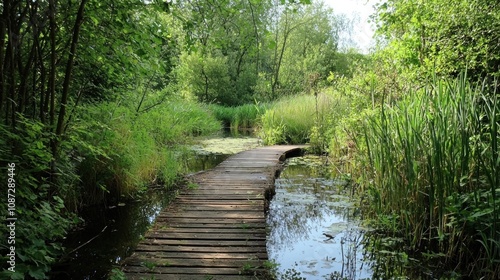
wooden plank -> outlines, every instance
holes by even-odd
[[[206,200],[223,200],[221,201],[228,200],[260,200],[264,198],[263,194],[257,194],[253,195],[245,194],[232,195],[216,194],[196,195],[197,194],[188,195],[184,195],[180,194],[178,198],[188,198],[194,200],[199,200],[197,199]]]
[[[217,259],[172,259],[156,258],[148,256],[133,255],[130,259],[128,263],[129,266],[144,266],[147,262],[157,264],[158,267],[164,266],[165,267],[206,267],[229,268],[234,268],[238,269],[245,266],[258,267],[263,263],[259,260],[232,259],[226,259],[222,262]]]
[[[262,222],[244,223],[187,223],[172,223],[166,224],[157,222],[154,226],[154,228],[213,228],[217,229],[226,228],[244,229],[257,228],[265,228],[266,224]]]
[[[240,280],[257,279],[253,276],[235,275],[213,275],[206,274],[208,275],[198,274],[185,274],[181,275],[169,274],[140,273],[128,273],[126,278],[133,280],[143,280],[147,279],[164,280]]]
[[[160,218],[207,218],[211,217],[226,218],[230,219],[234,218],[257,219],[262,219],[266,217],[262,211],[239,211],[235,210],[231,211],[193,211],[187,211],[182,211],[162,212],[157,216]]]
[[[186,232],[182,233],[153,231],[146,235],[151,238],[164,239],[174,239],[183,240],[194,239],[217,240],[266,240],[266,233],[194,233]]]
[[[150,245],[139,244],[135,252],[147,252],[145,251],[154,252],[197,252],[199,253],[204,252],[211,253],[209,252],[220,253],[266,253],[266,246],[239,246],[237,247],[227,246],[172,246],[170,245],[158,246],[158,244]],[[258,242],[253,242],[254,245]]]
[[[216,204],[223,205],[255,205],[264,204],[262,200],[252,200],[245,202],[246,201],[236,200],[218,200],[210,199],[200,200],[202,199],[194,200],[189,200],[191,199],[184,197],[186,198],[179,198],[175,201],[180,205],[188,206],[191,205],[212,205]]]
[[[229,275],[239,275],[243,272],[243,268],[231,268],[209,267],[188,267],[190,268],[182,267],[156,267],[150,268],[143,266],[125,266],[124,268],[125,272],[140,273],[144,273],[175,274],[197,274],[208,275],[212,274]]]
[[[157,217],[157,222],[161,222],[169,224],[182,224],[180,223],[187,224],[191,223],[202,224],[238,224],[244,227],[246,223],[247,224],[256,223],[263,223],[262,219],[249,219],[237,218],[233,219],[213,218],[173,218],[161,217]]]
[[[173,209],[178,209],[188,211],[216,211],[225,210],[229,211],[233,210],[242,211],[260,211],[263,209],[258,205],[235,204],[232,205],[222,204],[219,205],[215,204],[210,205],[204,204],[200,204],[202,205],[178,205]]]
[[[158,250],[161,251],[163,247],[161,247],[167,245],[174,246],[226,246],[230,247],[232,246],[242,248],[242,247],[251,246],[255,247],[262,246],[262,240],[251,241],[253,240],[227,240],[223,242],[222,241],[206,240],[180,240],[164,239],[146,238],[138,245],[137,249],[141,247],[139,246],[155,245]],[[148,247],[142,247],[145,248],[150,248]]]
[[[250,253],[240,252],[242,253],[234,252],[222,253],[214,252],[150,252],[148,256],[156,258],[159,258],[196,259],[242,259],[246,260],[247,259],[258,259],[267,260],[267,253],[262,253],[254,252]],[[129,258],[128,257],[127,262]]]
[[[246,234],[251,233],[265,233],[265,228],[247,228],[243,227],[233,228],[213,228],[199,227],[195,228],[191,227],[167,227],[169,226],[161,227],[156,227],[152,229],[152,232],[161,232],[184,233],[214,233],[214,232],[227,234],[242,233]]]

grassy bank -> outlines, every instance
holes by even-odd
[[[207,135],[220,131],[220,124],[205,107],[195,103],[183,101],[170,101],[145,113],[137,115],[131,108],[110,103],[101,103],[95,106],[87,106],[82,116],[82,123],[85,127],[84,131],[93,131],[84,135],[85,141],[89,146],[98,148],[98,150],[80,150],[83,159],[78,166],[78,172],[80,176],[87,179],[81,184],[80,194],[86,194],[86,202],[98,202],[107,196],[112,197],[130,196],[145,190],[150,186],[162,185],[167,187],[172,185],[180,175],[182,168],[176,159],[177,146],[185,143],[195,136]],[[76,201],[80,201],[81,197],[75,196]]]
[[[324,136],[328,120],[327,116],[332,113],[333,110],[338,109],[336,101],[330,93],[321,93],[316,96],[304,94],[286,97],[276,102],[262,115],[259,130],[259,135],[263,140],[265,144],[273,145],[274,144],[296,144],[314,142],[315,145],[321,142],[320,137]]]
[[[223,123],[224,127],[229,128],[232,130],[245,129],[252,129],[257,127],[259,120],[261,116],[270,106],[269,104],[264,104],[247,104],[239,106],[231,107],[223,106],[214,104],[208,105],[208,109],[212,112],[216,119]]]
[[[317,95],[304,94],[285,97],[277,101],[271,103],[254,105],[250,104],[234,107],[227,107],[216,105],[211,105],[208,107],[219,121],[223,122],[225,126],[234,129],[245,129],[247,128],[256,129],[259,137],[263,140],[264,144],[270,145],[279,144],[311,144],[315,152],[324,152],[327,148],[327,135],[332,131],[332,127],[336,124],[335,119],[344,117],[348,115],[350,111],[348,99],[331,89],[325,88],[322,92]]]
[[[339,86],[334,90],[325,90],[316,99],[314,95],[300,95],[286,98],[272,104],[260,119],[260,135],[266,144],[299,143],[309,143],[318,151],[329,150],[333,170],[353,179],[354,186],[358,190],[365,214],[376,228],[386,236],[396,237],[402,241],[394,251],[405,248],[405,253],[431,269],[435,275],[451,275],[455,277],[478,276],[494,280],[499,276],[500,248],[500,152],[498,146],[500,139],[500,106],[497,94],[482,84],[471,84],[462,76],[454,80],[440,80],[435,78],[422,87],[407,87],[402,91],[398,91],[386,102],[382,93],[363,94],[354,92],[351,86]],[[373,89],[376,85],[368,83],[368,87]]]

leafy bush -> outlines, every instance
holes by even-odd
[[[8,246],[15,246],[16,260],[15,273],[5,270],[0,274],[4,279],[22,279],[29,277],[36,279],[45,279],[51,265],[63,249],[58,241],[65,236],[67,231],[76,221],[75,216],[66,210],[64,202],[61,198],[65,195],[65,191],[76,178],[69,157],[62,157],[58,166],[54,166],[57,173],[50,176],[46,172],[51,169],[52,154],[48,147],[51,135],[45,132],[46,128],[41,123],[25,119],[20,116],[15,132],[0,124],[0,132],[3,136],[0,140],[0,145],[3,149],[0,154],[0,160],[2,164],[0,178],[1,182],[7,182],[7,163],[15,163],[15,169],[13,177],[16,186],[15,193],[15,243]],[[7,203],[2,203],[1,217],[5,221],[7,217]],[[2,236],[8,236],[7,227],[1,227]],[[2,183],[2,193],[7,194],[7,184]],[[4,264],[8,261],[5,253],[0,258]]]

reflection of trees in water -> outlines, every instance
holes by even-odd
[[[192,152],[182,152],[177,155],[177,160],[182,166],[183,170],[189,173],[192,173],[213,168],[226,159],[231,155],[226,154],[204,153],[197,153],[194,151]]]
[[[293,248],[296,244],[306,240],[316,239],[321,237],[311,235],[316,234],[327,224],[340,220],[342,225],[341,229],[333,229],[331,233],[339,244],[335,250],[341,251],[341,259],[337,258],[334,262],[339,264],[331,275],[331,279],[360,279],[360,277],[367,277],[366,264],[362,259],[364,231],[349,222],[355,220],[355,216],[358,211],[349,204],[349,187],[342,181],[328,178],[321,174],[316,167],[312,168],[301,165],[287,167],[276,182],[276,195],[273,199],[268,218],[268,225],[271,229],[268,239],[268,249],[271,256],[274,251],[278,252],[286,249]],[[329,246],[318,240],[318,246]]]
[[[341,270],[330,274],[330,279],[348,279],[352,280],[359,279],[358,273],[362,271],[365,264],[364,259],[360,261],[362,262],[358,268],[358,254],[360,250],[362,254],[364,249],[363,244],[364,234],[361,229],[353,228],[349,228],[348,230],[344,231],[341,240],[341,253],[342,257],[341,264],[342,262]]]
[[[285,174],[284,178],[276,180],[276,189],[277,193],[272,202],[267,222],[271,229],[268,242],[270,248],[283,249],[293,245],[292,243],[309,238],[312,228],[321,224],[327,218],[334,215],[338,216],[347,221],[352,217],[348,208],[344,207],[329,207],[326,203],[346,198],[338,197],[332,198],[331,196],[338,193],[339,187],[334,181],[321,178],[296,178],[298,173],[294,173],[293,175]],[[291,176],[294,179],[286,179]]]
[[[302,205],[275,205],[271,207],[267,222],[271,229],[271,231],[268,239],[268,243],[272,248],[279,249],[287,248],[292,243],[308,238],[311,231],[311,225],[320,223],[329,212],[330,211],[321,210],[317,203]]]

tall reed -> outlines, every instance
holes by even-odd
[[[260,103],[256,104],[245,104],[240,106],[234,107],[227,107],[219,105],[213,104],[209,105],[208,107],[213,113],[216,119],[220,120],[224,126],[232,130],[245,129],[252,129],[256,127],[259,119],[261,116],[267,109],[269,105],[265,103]]]
[[[465,266],[472,262],[489,276],[499,277],[500,248],[499,244],[500,230],[498,208],[500,204],[500,158],[498,144],[500,137],[500,108],[496,92],[487,92],[486,87],[470,85],[464,75],[454,81],[435,80],[421,90],[406,93],[405,97],[395,105],[383,105],[379,114],[365,121],[364,132],[369,175],[365,184],[369,185],[372,212],[380,221],[389,219],[398,221],[398,233],[405,237],[410,248],[415,251],[425,250],[445,256],[446,262]]]

